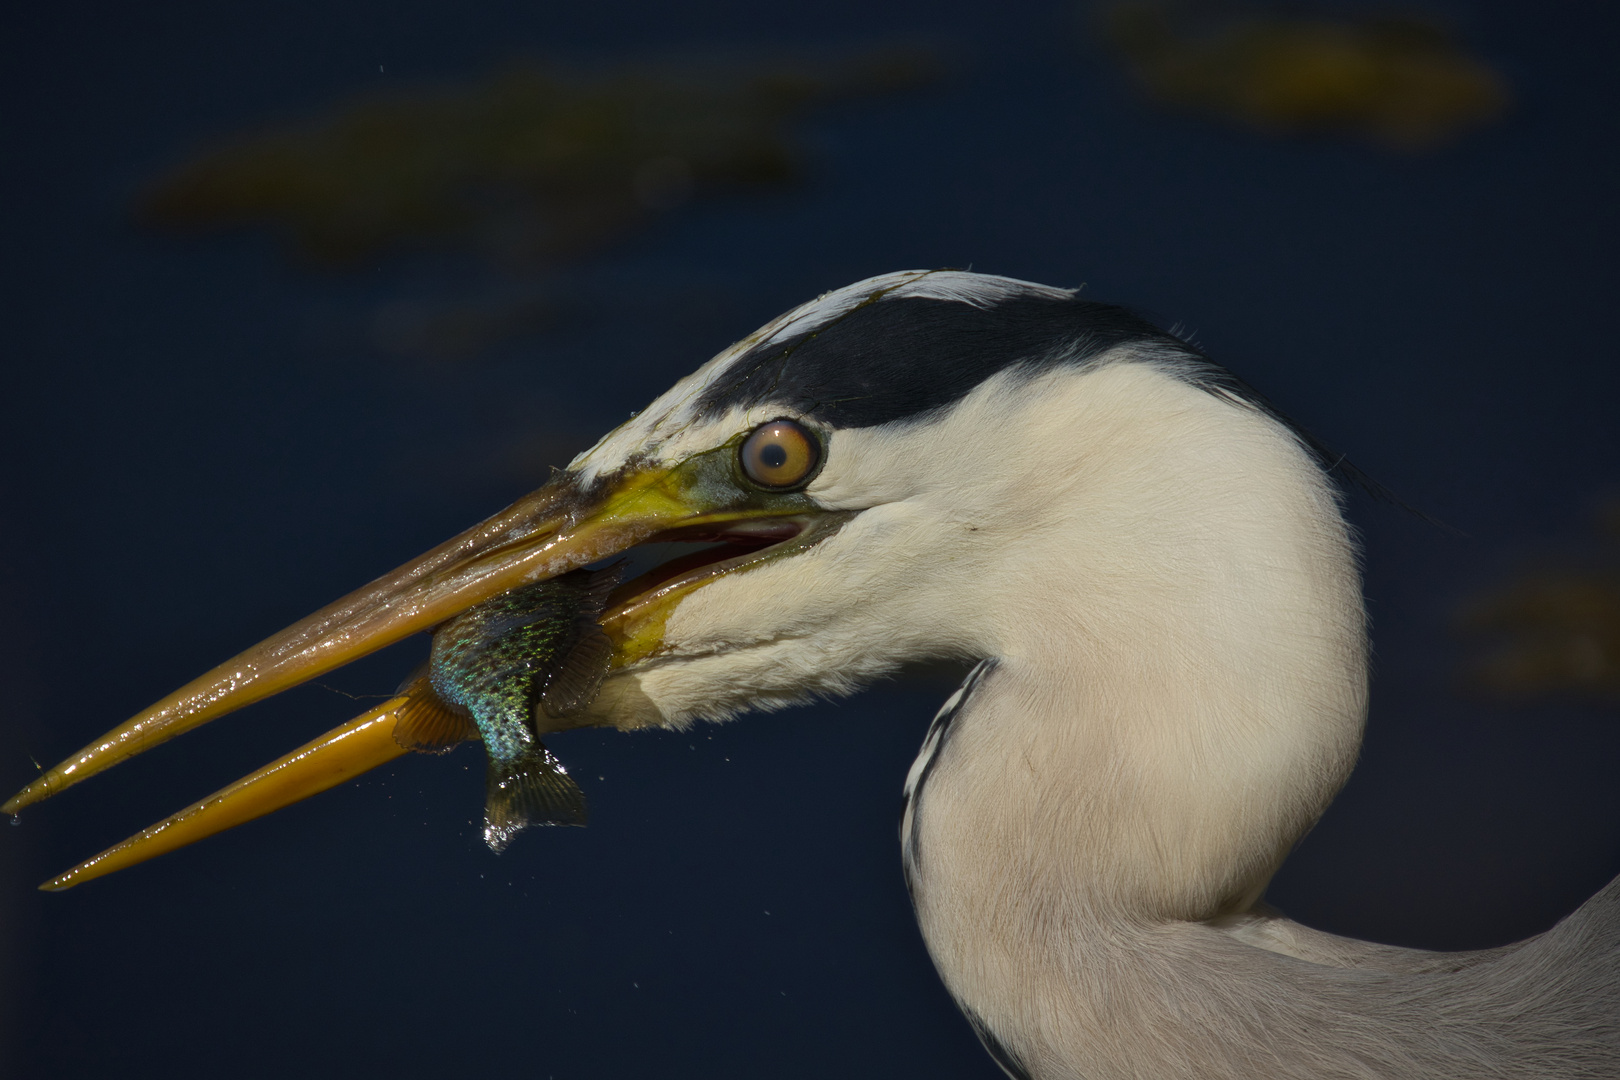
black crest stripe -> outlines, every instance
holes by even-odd
[[[1020,292],[1005,279],[985,279],[996,286],[977,302],[905,294],[909,283],[880,290],[840,314],[805,331],[757,346],[740,356],[696,399],[696,415],[712,419],[732,410],[771,404],[838,429],[876,426],[928,414],[959,401],[988,378],[1014,367],[1032,376],[1056,366],[1081,366],[1121,346],[1140,346],[1168,373],[1210,394],[1260,411],[1287,427],[1324,468],[1391,502],[1401,502],[1277,409],[1265,397],[1189,343],[1126,308],[1036,287]]]
[[[987,378],[1015,364],[1077,363],[1123,343],[1137,342],[1187,346],[1125,309],[1109,305],[1032,293],[1000,300],[982,307],[964,302],[912,296],[886,296],[860,305],[822,326],[749,351],[704,393],[697,406],[701,415],[715,416],[733,407],[779,404],[837,427],[867,427],[931,411],[960,399]]]

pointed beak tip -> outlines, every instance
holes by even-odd
[[[57,892],[145,861],[278,810],[384,764],[408,751],[394,737],[396,713],[408,700],[398,696],[323,735],[266,766],[98,854],[39,886],[40,891]]]
[[[26,808],[43,801],[55,794],[64,786],[63,782],[65,775],[73,770],[64,770],[61,765],[43,771],[17,791],[5,802],[0,805],[0,813],[14,817]]]
[[[4,803],[0,805],[0,814],[15,817],[20,811],[38,800],[42,796],[36,789],[37,781],[24,786]]]

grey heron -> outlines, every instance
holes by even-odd
[[[196,680],[47,772],[4,806],[11,813],[175,735],[526,585],[656,542],[700,540],[709,547],[618,586],[600,620],[612,648],[610,673],[582,713],[534,717],[536,735],[570,726],[677,727],[849,692],[914,660],[944,657],[976,665],[937,715],[906,781],[901,856],[919,924],[942,980],[1008,1075],[1032,1078],[1591,1078],[1620,1076],[1620,882],[1543,935],[1501,949],[1442,954],[1356,941],[1301,926],[1261,903],[1268,880],[1350,774],[1367,710],[1367,638],[1356,552],[1323,451],[1258,395],[1187,343],[1124,310],[1060,289],[961,271],[912,271],[862,281],[796,308],[724,351],[510,508]],[[64,888],[275,808],[402,752],[392,733],[402,696],[47,884]]]

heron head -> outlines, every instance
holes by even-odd
[[[1215,415],[1245,412],[1247,438],[1301,449],[1262,404],[1184,343],[1120,308],[1081,300],[1075,292],[960,271],[911,271],[867,280],[792,310],[709,361],[511,507],[200,677],[44,774],[5,805],[13,812],[203,722],[329,671],[520,586],[627,556],[632,565],[600,620],[612,647],[609,673],[592,705],[556,725],[676,726],[848,691],[913,659],[1004,656],[1087,635],[1086,613],[1137,602],[1147,564],[1183,583],[1228,572],[1217,558],[1195,556],[1211,525],[1184,504],[1189,485],[1202,491],[1198,505],[1217,506],[1244,471],[1216,460],[1243,450],[1187,434]],[[1200,591],[1187,587],[1174,619],[1208,620]],[[398,751],[374,739],[364,766]],[[1048,585],[1061,572],[1070,595],[1054,603]],[[374,735],[392,704],[368,715]],[[361,727],[333,734],[359,747]],[[289,757],[279,776],[305,769]]]
[[[1074,517],[1074,491],[1100,472],[1084,462],[1088,447],[1120,424],[1109,403],[1118,392],[1080,378],[1117,360],[1191,354],[1180,342],[1119,308],[1082,301],[1073,292],[990,276],[948,271],[896,273],[853,285],[789,312],[717,356],[574,461],[552,484],[579,508],[574,537],[635,522],[603,552],[636,552],[668,540],[704,540],[714,545],[629,580],[614,596],[603,625],[617,645],[612,673],[582,722],[620,726],[677,725],[846,692],[909,661],[1001,654],[1009,628],[1049,620],[1038,561],[1017,556],[1041,538],[1072,552],[1086,543]]]

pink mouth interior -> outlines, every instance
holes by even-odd
[[[793,538],[804,528],[802,522],[783,518],[728,523],[723,526],[700,526],[666,531],[623,553],[630,561],[629,572],[635,575],[615,589],[608,601],[609,609],[616,607],[633,597],[649,592],[672,580],[704,567],[749,554]],[[705,545],[694,550],[690,545]]]

